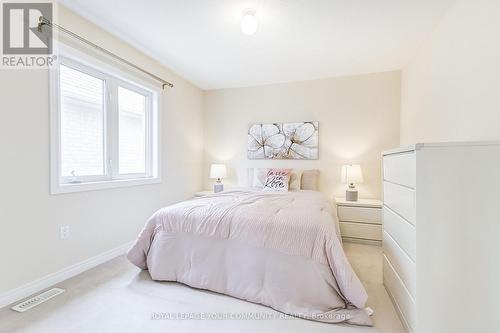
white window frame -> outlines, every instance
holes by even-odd
[[[59,52],[57,62],[49,71],[50,105],[50,119],[51,147],[50,151],[51,167],[51,193],[56,194],[105,189],[161,183],[160,166],[160,128],[161,120],[159,111],[161,107],[160,102],[161,90],[150,83],[91,56],[68,46],[59,44]],[[60,88],[60,69],[61,64],[97,78],[104,80],[105,91],[104,98],[104,176],[90,176],[62,177],[61,172],[61,131],[60,121],[61,117]],[[119,149],[118,145],[119,133],[118,86],[146,96],[146,172],[138,174],[119,174]]]

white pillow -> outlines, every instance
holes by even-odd
[[[263,191],[277,191],[286,192],[289,190],[289,186],[291,171],[293,169],[284,169],[274,168],[268,170],[265,181]]]
[[[254,168],[253,171],[251,178],[250,186],[253,187],[259,188],[263,188],[266,180],[267,173],[269,169],[265,168]]]
[[[265,183],[266,176],[269,169],[267,168],[247,168],[247,177],[246,186],[248,187],[263,188]],[[290,191],[297,191],[301,189],[301,179],[303,170],[299,169],[292,169],[290,177],[289,188]]]
[[[301,181],[302,173],[303,171],[299,169],[292,169],[292,171],[290,177],[289,187],[289,191],[297,191],[301,189]]]

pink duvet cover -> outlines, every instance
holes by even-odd
[[[323,194],[313,191],[281,192],[270,192],[250,190],[232,190],[178,203],[161,209],[154,214],[146,224],[128,255],[128,259],[141,269],[147,269],[154,280],[180,282],[196,288],[206,289],[269,306],[281,312],[308,319],[326,322],[344,322],[360,325],[371,325],[371,320],[364,310],[367,295],[363,286],[351,267],[343,251],[336,217],[329,202]]]

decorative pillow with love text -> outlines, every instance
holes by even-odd
[[[289,183],[292,169],[269,169],[265,181],[263,190],[268,191],[280,191],[287,192],[289,188]]]

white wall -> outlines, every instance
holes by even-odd
[[[48,73],[44,70],[0,70],[0,90],[1,98],[0,121],[0,173],[2,177],[0,185],[0,263],[2,267],[0,278],[0,293],[7,291],[128,242],[135,238],[148,217],[157,209],[164,205],[187,198],[201,187],[203,151],[203,94],[201,90],[182,79],[150,58],[64,8],[60,7],[60,25],[103,45],[127,59],[174,83],[175,87],[164,91],[161,129],[163,133],[162,150],[162,166],[163,180],[162,184],[59,195],[49,195],[49,132]],[[59,225],[70,224],[71,238],[65,241],[58,240]]]
[[[320,189],[326,194],[344,195],[345,186],[340,183],[340,166],[345,163],[358,163],[362,165],[365,177],[365,183],[360,185],[360,196],[370,198],[374,197],[379,198],[381,190],[381,151],[398,146],[399,142],[400,86],[400,71],[374,74],[244,88],[209,91],[205,93],[205,160],[204,173],[205,185],[208,189],[211,185],[208,176],[210,163],[219,162],[226,163],[229,168],[230,176],[225,182],[228,187],[237,184],[236,173],[251,167],[261,167],[278,166],[308,169],[316,168],[321,170]],[[247,132],[249,124],[263,122],[299,122],[301,121],[319,121],[319,160],[295,161],[248,160],[246,156]]]
[[[500,140],[500,40],[499,36],[500,26],[500,1],[492,0],[463,0],[457,2],[452,9],[448,12],[414,60],[402,73],[401,143],[405,144],[417,142],[444,141]]]

